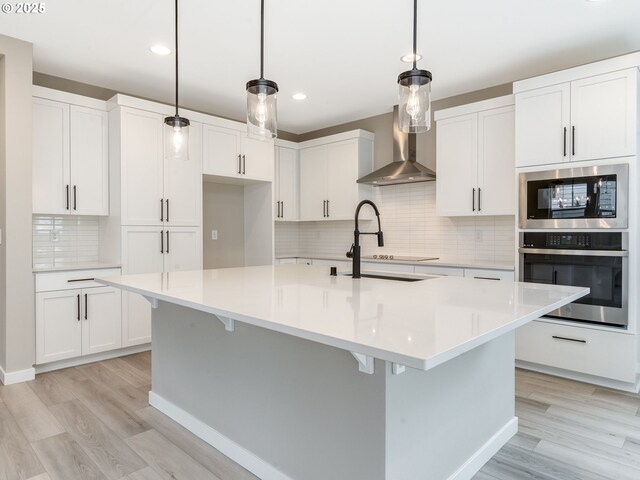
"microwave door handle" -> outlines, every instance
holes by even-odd
[[[597,257],[628,257],[629,253],[628,251],[612,250],[581,250],[559,249],[546,249],[522,247],[518,249],[519,253],[539,254],[556,255],[582,256]]]

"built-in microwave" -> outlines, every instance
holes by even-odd
[[[569,229],[574,228],[628,228],[628,164],[561,169],[548,171],[521,173],[519,179],[519,224],[522,229],[549,228]]]

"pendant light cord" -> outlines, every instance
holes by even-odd
[[[413,30],[413,68],[414,70],[418,67],[416,66],[417,62],[417,0],[414,0],[414,7]]]
[[[264,59],[264,0],[261,0],[261,35],[260,66],[260,79],[264,79],[263,67]]]
[[[176,118],[178,115],[178,78],[179,72],[178,68],[179,64],[178,51],[178,0],[175,0],[175,71],[175,96]]]

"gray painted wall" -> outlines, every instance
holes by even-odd
[[[205,269],[232,267],[244,266],[244,186],[212,183],[203,183],[203,265]],[[214,229],[218,230],[218,240],[211,240],[211,232]]]
[[[0,365],[7,373],[31,368],[35,360],[34,284],[32,270],[32,120],[32,44],[0,35],[1,86],[0,91],[0,225],[2,231],[2,244],[0,248]]]
[[[304,141],[356,129],[361,129],[369,131],[375,134],[374,151],[374,169],[379,168],[392,161],[393,147],[392,127],[393,123],[391,107],[389,113],[363,119],[299,135],[297,141]],[[493,87],[435,101],[432,104],[432,112],[443,109],[492,98],[512,94],[512,84],[504,84]],[[433,121],[431,131],[418,135],[419,155],[418,161],[435,170],[436,162],[436,125]]]

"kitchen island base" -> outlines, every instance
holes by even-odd
[[[361,373],[353,356],[347,351],[237,321],[231,333],[215,315],[160,300],[153,312],[152,332],[153,340],[152,388],[150,404],[264,480],[414,480],[468,480],[517,432],[517,419],[514,415],[514,332],[505,334],[427,371],[408,368],[399,375],[393,375],[391,363],[375,359],[374,374]]]

